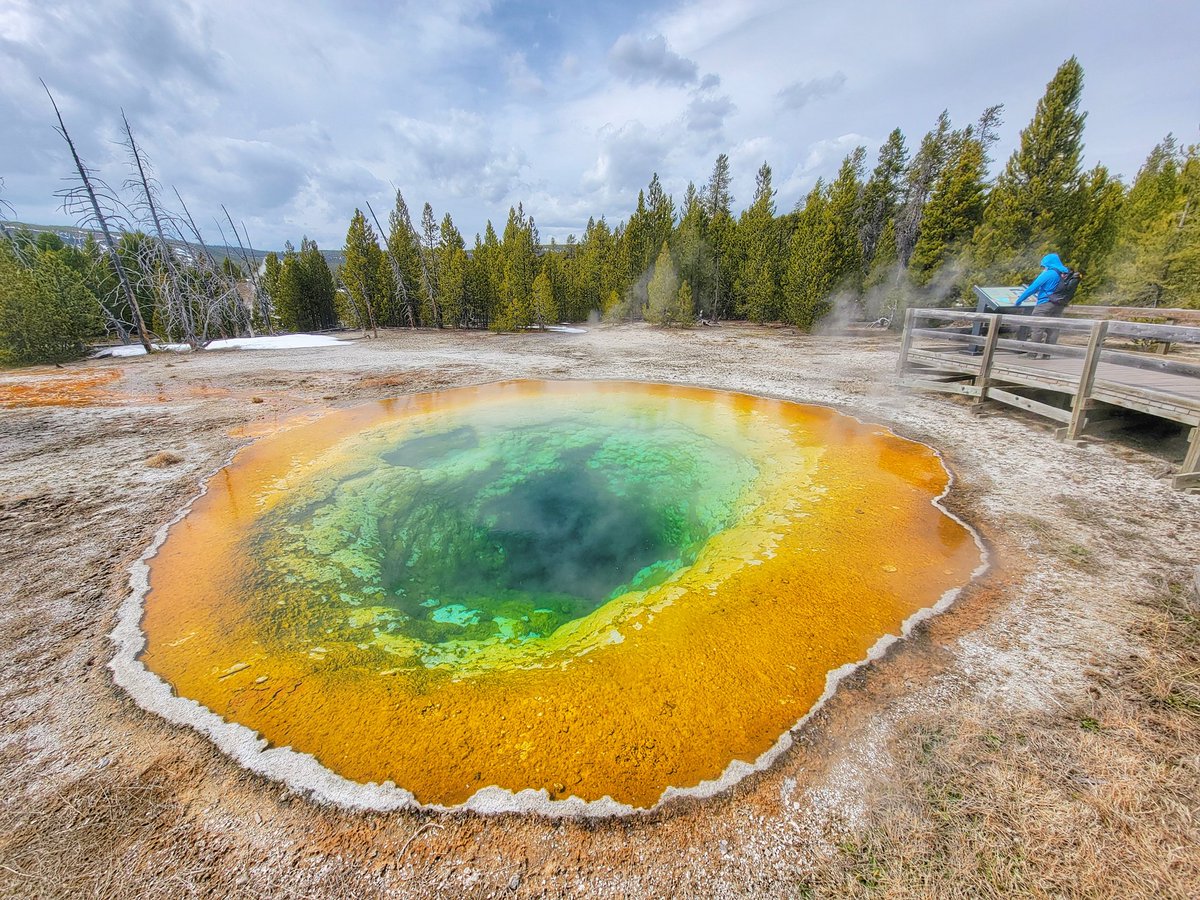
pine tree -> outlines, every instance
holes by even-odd
[[[443,317],[438,302],[438,267],[437,248],[439,241],[439,231],[431,205],[427,202],[423,206],[420,241],[420,256],[423,261],[422,279],[423,303],[421,314],[422,320],[429,325],[439,328],[443,327]]]
[[[530,310],[531,323],[542,329],[548,324],[555,322],[557,318],[556,305],[550,278],[544,269],[535,278],[532,286]]]
[[[1076,227],[1072,251],[1068,263],[1084,275],[1076,296],[1078,302],[1087,302],[1102,291],[1107,279],[1109,263],[1117,238],[1121,211],[1125,198],[1125,189],[1120,180],[1110,176],[1105,166],[1097,165],[1080,180],[1075,203],[1079,213],[1079,223]]]
[[[444,324],[451,327],[461,327],[467,314],[467,257],[463,239],[447,211],[440,226],[440,240],[436,254],[438,277],[437,290],[438,304]]]
[[[917,153],[905,172],[904,199],[895,216],[895,226],[898,260],[904,266],[908,265],[917,243],[925,207],[947,157],[951,136],[950,119],[947,111],[942,111],[934,128],[923,137]]]
[[[844,159],[837,177],[829,188],[827,211],[829,217],[830,265],[830,277],[834,288],[855,293],[861,290],[863,277],[863,252],[860,237],[860,199],[863,186],[861,178],[866,148],[859,147]]]
[[[778,262],[781,254],[780,232],[775,219],[774,190],[771,183],[772,173],[770,166],[765,161],[757,172],[754,201],[743,214],[738,224],[738,236],[741,250],[738,273],[734,283],[735,309],[739,315],[756,322],[766,322],[777,318],[779,314]]]
[[[303,300],[306,310],[306,320],[305,329],[327,329],[336,326],[338,317],[335,304],[336,290],[332,274],[324,257],[315,241],[303,238],[298,262]]]
[[[693,295],[689,282],[685,279],[681,283],[676,298],[676,302],[672,314],[672,324],[682,327],[689,327],[695,323],[695,313]]]
[[[278,286],[281,264],[277,253],[272,251],[267,253],[264,259],[264,273],[261,280],[262,287],[269,299],[269,304],[274,313],[277,324],[278,318],[277,304],[278,300]],[[262,327],[268,323],[259,323]]]
[[[864,262],[869,267],[873,260],[885,226],[894,217],[904,189],[903,178],[908,162],[907,148],[903,134],[898,127],[892,132],[880,149],[877,164],[864,188],[862,202],[862,221],[860,232]]]
[[[647,302],[647,287],[657,247],[655,240],[655,224],[646,205],[645,191],[639,191],[636,209],[627,221],[622,233],[621,250],[621,259],[624,264],[626,291],[629,295],[631,304],[637,309],[643,308]]]
[[[658,325],[668,325],[675,324],[674,319],[676,313],[680,283],[668,244],[664,242],[655,262],[652,275],[648,284],[648,300],[645,312],[646,321]]]
[[[1167,254],[1167,276],[1165,280],[1166,295],[1170,304],[1183,308],[1200,309],[1200,145],[1192,145],[1187,151],[1181,174],[1182,195],[1170,222],[1171,228]]]
[[[673,200],[664,190],[656,171],[653,175],[646,194],[646,241],[648,247],[654,248],[669,240],[673,229],[675,212]]]
[[[935,274],[949,261],[963,254],[972,236],[982,220],[985,198],[986,165],[983,145],[969,127],[955,136],[950,160],[941,171],[933,187],[931,197],[923,213],[919,236],[908,267],[916,284],[929,284]],[[948,284],[942,287],[946,295],[952,294],[957,286]]]
[[[706,303],[704,297],[698,298],[701,309],[707,307],[710,318],[716,322],[729,311],[733,279],[736,272],[736,224],[732,217],[731,208],[733,201],[731,190],[732,181],[728,156],[723,153],[717,157],[709,180],[702,193],[708,219],[707,235],[712,254],[711,294]]]
[[[22,253],[19,261],[9,242],[0,242],[0,365],[20,365],[63,362],[83,356],[87,341],[102,328],[97,297],[87,288],[81,275],[64,261],[65,254],[49,249],[32,249]]]
[[[501,246],[492,222],[488,219],[483,237],[476,236],[476,244],[469,266],[470,276],[469,300],[476,323],[489,328],[500,313],[500,286],[503,279],[503,255]]]
[[[306,330],[310,327],[302,291],[302,277],[296,252],[288,252],[285,256],[281,264],[275,300],[275,307],[280,326],[284,331],[298,332]]]
[[[500,330],[512,330],[526,327],[533,322],[533,308],[532,289],[538,270],[536,253],[537,241],[536,228],[531,217],[526,217],[522,204],[511,209],[501,245],[501,256],[502,260],[499,296],[500,310],[492,326]]]
[[[707,232],[708,218],[702,199],[693,184],[689,183],[684,203],[681,219],[672,245],[675,261],[681,277],[689,284],[689,292],[693,292],[696,297],[710,296],[714,267],[713,253],[707,242]]]
[[[424,324],[421,319],[422,269],[418,240],[412,228],[409,210],[401,192],[397,190],[394,206],[388,220],[387,250],[396,265],[399,279],[396,272],[391,273],[392,288],[388,295],[390,302],[377,312],[380,322],[386,325],[409,326]]]
[[[378,326],[380,313],[393,308],[393,286],[386,259],[378,243],[377,235],[360,209],[356,209],[350,223],[343,252],[344,260],[341,271],[341,279],[346,292],[346,308],[341,313],[348,322],[356,320],[363,328]],[[389,319],[385,324],[400,324]]]
[[[1111,305],[1160,305],[1165,297],[1169,253],[1174,223],[1184,196],[1182,177],[1184,158],[1173,136],[1169,135],[1150,152],[1130,189],[1117,221],[1114,250],[1109,261],[1112,279],[1104,300]]]
[[[784,312],[787,321],[805,330],[811,330],[830,309],[830,299],[835,282],[835,254],[834,224],[829,208],[828,192],[823,181],[819,179],[796,214],[796,226],[791,239],[787,264],[783,277]]]
[[[1087,114],[1079,110],[1084,72],[1074,56],[1060,66],[1039,103],[1032,121],[1021,133],[1019,148],[1014,151],[989,196],[982,223],[974,239],[974,253],[977,270],[1004,281],[1012,281],[1027,274],[1045,252],[1053,249],[1069,261],[1082,213],[1078,206],[1083,126]]]

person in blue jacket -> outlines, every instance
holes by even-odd
[[[1062,279],[1069,271],[1056,253],[1048,253],[1041,261],[1042,271],[1016,299],[1014,306],[1019,307],[1030,297],[1035,298],[1035,305],[1032,315],[1036,317],[1061,317],[1066,306],[1050,302],[1050,297],[1058,287]],[[1035,342],[1053,344],[1057,339],[1057,329],[1033,329],[1030,337],[1031,328],[1021,328],[1018,333],[1017,340],[1031,340]]]

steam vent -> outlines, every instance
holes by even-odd
[[[258,441],[218,474],[150,560],[141,663],[174,689],[170,698],[225,727],[245,726],[281,756],[279,775],[320,769],[336,785],[365,785],[412,803],[452,808],[482,797],[523,797],[535,806],[624,811],[651,806],[676,792],[709,794],[770,761],[826,691],[828,673],[861,660],[885,637],[968,581],[982,560],[974,534],[936,505],[949,476],[933,450],[827,409],[701,389],[635,383],[522,381],[414,396],[338,411]]]

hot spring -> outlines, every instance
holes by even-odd
[[[260,769],[332,796],[339,785],[370,784],[405,801],[444,807],[509,796],[622,809],[649,807],[675,792],[708,793],[769,762],[826,691],[828,674],[865,658],[874,646],[968,581],[982,559],[974,534],[936,505],[950,478],[933,450],[824,408],[693,388],[633,383],[523,381],[425,394],[337,411],[261,439],[217,474],[152,556],[141,614],[141,674],[162,688],[143,704],[208,731],[227,750],[247,728],[259,736]]]

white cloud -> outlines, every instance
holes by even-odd
[[[618,128],[607,126],[599,134],[601,149],[592,168],[584,175],[583,186],[611,202],[636,194],[636,189],[649,181],[650,173],[661,169],[670,147],[668,135],[662,131],[652,131],[639,121],[632,121]]]
[[[780,189],[780,195],[800,195],[808,191],[821,176],[828,176],[835,172],[844,157],[860,146],[871,148],[877,147],[880,141],[855,133],[847,133],[834,138],[819,140],[809,145],[804,159],[798,163],[784,181]]]
[[[834,95],[845,86],[847,79],[845,73],[838,71],[829,76],[794,82],[781,90],[778,95],[781,104],[784,109],[796,111],[815,101]]]
[[[699,75],[698,65],[671,50],[665,38],[661,33],[640,37],[625,33],[617,39],[609,53],[609,62],[614,73],[634,84],[650,83],[685,86],[697,82]]]

